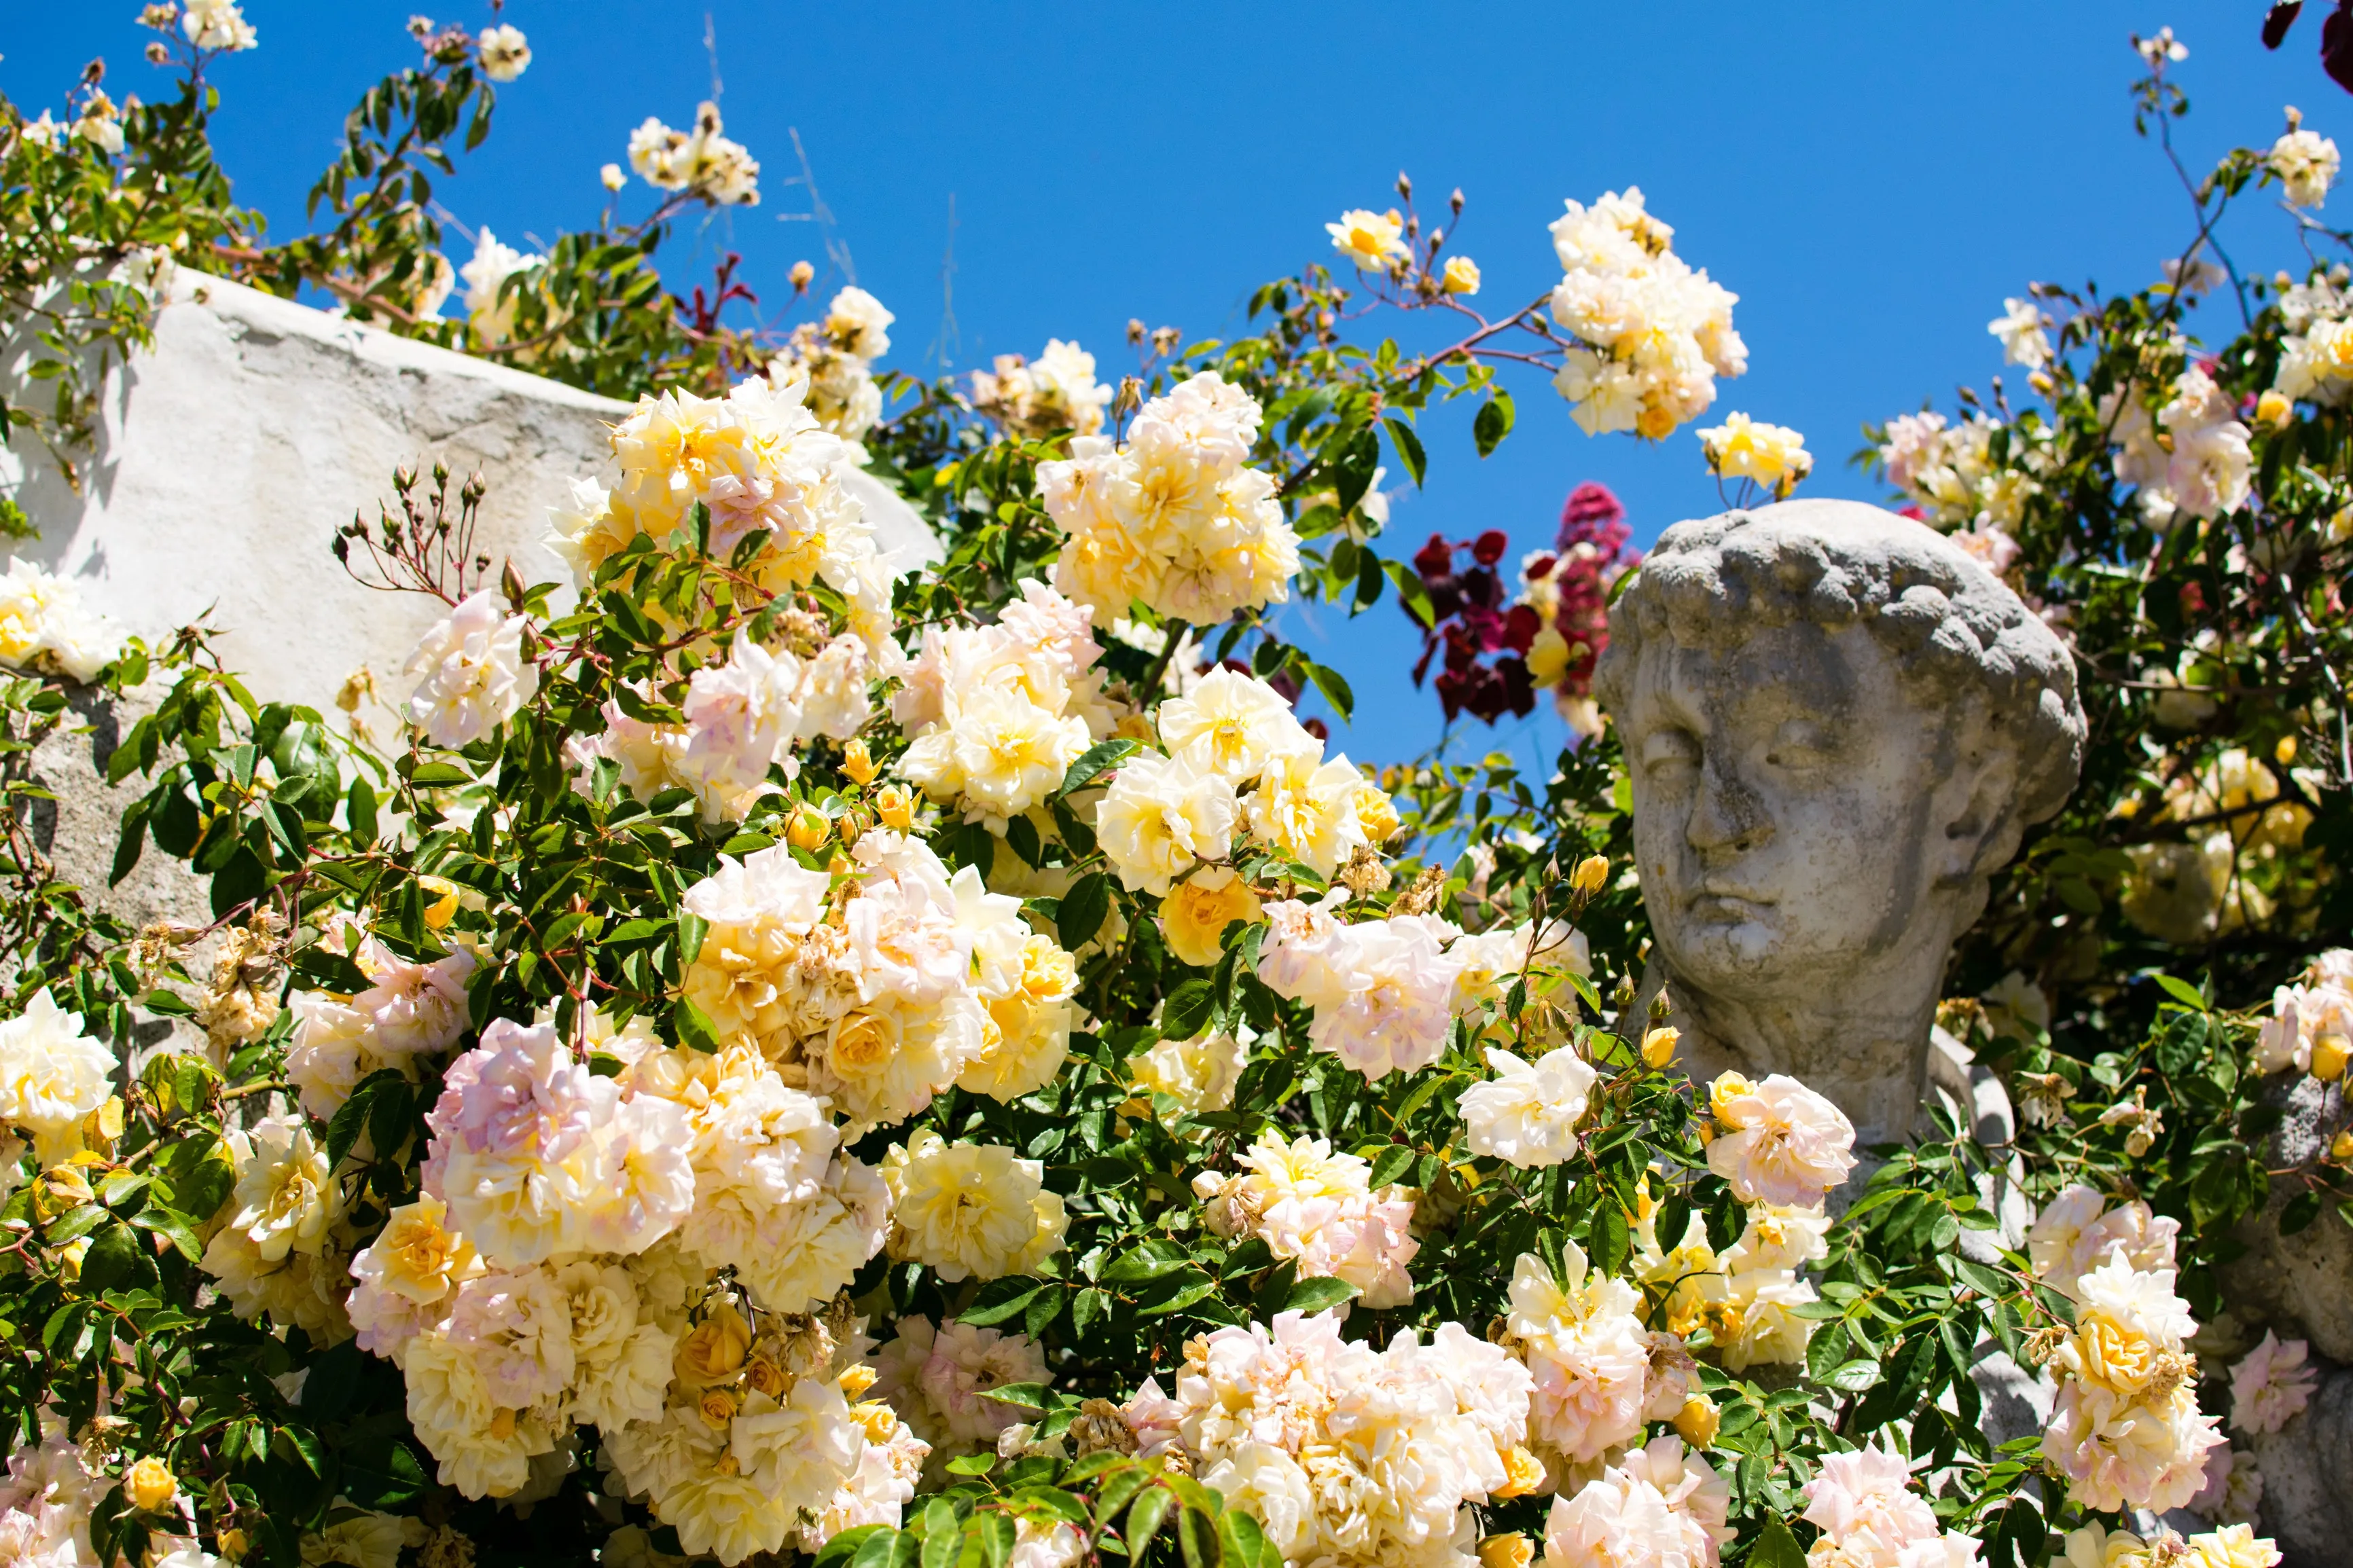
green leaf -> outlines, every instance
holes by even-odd
[[[1063,949],[1075,952],[1101,931],[1109,914],[1113,886],[1109,876],[1099,871],[1088,873],[1078,879],[1062,898],[1057,919],[1059,941]]]
[[[1418,1159],[1418,1152],[1410,1145],[1392,1144],[1383,1150],[1373,1163],[1368,1181],[1375,1191],[1395,1184]]]
[[[1630,1254],[1630,1234],[1625,1212],[1614,1196],[1605,1190],[1598,1202],[1590,1222],[1588,1248],[1591,1268],[1605,1277],[1614,1276]]]
[[[1320,1311],[1351,1300],[1359,1294],[1357,1288],[1335,1278],[1320,1277],[1299,1280],[1293,1285],[1284,1300],[1282,1310],[1307,1312]]]
[[[1512,399],[1507,392],[1497,387],[1490,399],[1482,405],[1474,420],[1473,432],[1477,452],[1482,458],[1490,455],[1508,435],[1514,425],[1514,412]]]
[[[1435,623],[1434,610],[1425,587],[1418,574],[1402,563],[1384,559],[1380,564],[1396,588],[1400,599],[1417,624],[1426,630]]]
[[[115,1222],[94,1233],[80,1267],[80,1289],[93,1296],[153,1281],[156,1276],[136,1229]]]
[[[1011,1383],[987,1389],[986,1398],[1024,1411],[1041,1412],[1046,1408],[1047,1384],[1040,1383]]]
[[[1085,787],[1100,774],[1115,767],[1142,750],[1141,742],[1126,738],[1116,738],[1096,743],[1081,755],[1067,771],[1059,794],[1066,796]]]
[[[967,1455],[948,1462],[945,1468],[949,1473],[957,1475],[984,1476],[994,1468],[997,1457],[992,1453]]]
[[[1346,680],[1335,670],[1319,663],[1303,660],[1309,679],[1344,721],[1351,718],[1353,710],[1353,691]]]
[[[715,1053],[720,1047],[715,1024],[690,999],[682,995],[674,1002],[672,1012],[673,1026],[679,1041],[695,1050],[706,1053]]]
[[[898,1533],[886,1525],[876,1524],[860,1526],[843,1531],[830,1537],[815,1557],[812,1568],[848,1568],[871,1541],[892,1536]]]
[[[1842,1363],[1831,1371],[1822,1381],[1831,1386],[1851,1393],[1860,1393],[1878,1384],[1882,1379],[1881,1369],[1875,1361],[1858,1358]]]
[[[1176,1501],[1174,1495],[1165,1486],[1155,1485],[1140,1493],[1129,1509],[1123,1535],[1131,1563],[1141,1563],[1145,1547],[1157,1533]]]
[[[2177,977],[2160,973],[2154,976],[2157,983],[2175,999],[2189,1007],[2202,1013],[2207,1009],[2207,1000],[2201,992]]]
[[[1764,1528],[1746,1559],[1746,1568],[1807,1568],[1808,1558],[1786,1523],[1776,1518]]]
[[[974,1327],[994,1325],[1020,1314],[1031,1300],[1043,1287],[1042,1282],[1031,1278],[1016,1276],[992,1280],[982,1286],[972,1302],[958,1316],[958,1321]]]
[[[2169,1079],[2180,1079],[2191,1073],[2206,1043],[2208,1029],[2207,1020],[2203,1013],[2182,1013],[2175,1016],[2159,1036],[2155,1053],[2158,1068]]]
[[[1176,1040],[1190,1040],[1203,1033],[1209,1025],[1215,1007],[1214,993],[1208,979],[1197,978],[1186,982],[1170,994],[1164,1004],[1160,1026],[1164,1037]]]
[[[1383,422],[1402,465],[1419,488],[1426,482],[1426,457],[1422,444],[1413,428],[1396,416],[1386,416]]]
[[[1222,1562],[1222,1543],[1213,1518],[1200,1508],[1187,1507],[1180,1516],[1178,1527],[1179,1544],[1186,1568],[1219,1568]]]

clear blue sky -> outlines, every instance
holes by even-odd
[[[2135,287],[2186,238],[2188,205],[2168,168],[2130,130],[2128,33],[2171,25],[2193,51],[2178,73],[2194,104],[2182,141],[2200,168],[2232,142],[2268,143],[2291,101],[2325,134],[2353,135],[2346,98],[2318,69],[2318,5],[2279,55],[2261,50],[2254,0],[1982,0],[1978,5],[1393,4],[792,4],[710,0],[727,129],[764,162],[765,202],[676,246],[674,280],[692,251],[743,250],[749,281],[781,306],[790,263],[824,253],[789,186],[796,126],[863,283],[899,313],[890,363],[936,367],[952,198],[956,370],[1075,335],[1116,375],[1131,316],[1199,338],[1238,331],[1250,289],[1325,252],[1323,223],[1347,205],[1384,206],[1403,167],[1433,209],[1453,185],[1470,197],[1459,248],[1481,261],[1490,300],[1530,299],[1557,277],[1545,229],[1564,199],[1640,184],[1689,259],[1734,289],[1753,368],[1716,405],[1803,429],[1820,463],[1808,492],[1881,499],[1846,463],[1860,426],[1999,369],[1985,324],[2030,278]],[[712,84],[702,5],[514,0],[505,16],[529,34],[535,62],[502,96],[495,135],[438,194],[457,217],[515,241],[589,223],[604,199],[596,174],[649,113],[682,124]],[[1638,541],[1717,505],[1689,427],[1659,447],[1583,436],[1534,376],[1518,384],[1519,431],[1482,464],[1461,420],[1432,423],[1429,490],[1398,498],[1390,550],[1402,557],[1430,532],[1507,529],[1517,551],[1547,542],[1564,493],[1585,478],[1609,482],[1628,503]],[[403,3],[248,0],[262,47],[222,63],[219,140],[240,195],[291,231],[350,103],[381,72],[413,58]],[[1356,621],[1293,627],[1355,681],[1360,714],[1341,742],[1361,760],[1397,760],[1438,738],[1437,702],[1405,680],[1415,645],[1391,603]],[[17,9],[0,37],[0,88],[31,109],[54,100],[88,57],[104,54],[118,90],[160,76],[141,61],[135,0]],[[2227,232],[2242,264],[2287,262],[2284,224],[2258,208]],[[1560,737],[1550,718],[1500,731],[1524,756]],[[489,14],[472,5],[435,17],[480,26]],[[1455,755],[1486,744],[1474,725]]]

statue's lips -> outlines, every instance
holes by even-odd
[[[1693,920],[1707,923],[1734,925],[1763,921],[1768,918],[1775,900],[1746,889],[1705,886],[1687,905],[1687,914]]]

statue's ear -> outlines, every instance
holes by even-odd
[[[2017,814],[2018,760],[2010,747],[1991,746],[1963,761],[1938,792],[1938,805],[1944,818],[1943,843],[1936,869],[1939,885],[1957,886],[1990,876],[2015,854],[2023,830]]]

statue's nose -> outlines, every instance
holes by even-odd
[[[1723,773],[1711,761],[1703,768],[1701,784],[1685,832],[1689,846],[1704,855],[1739,854],[1758,847],[1772,836],[1771,820],[1750,793],[1738,781]]]

